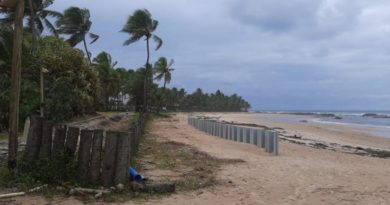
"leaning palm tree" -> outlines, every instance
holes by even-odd
[[[164,57],[160,57],[154,66],[154,71],[156,75],[154,79],[156,80],[160,80],[164,79],[163,90],[164,98],[165,96],[166,84],[170,83],[171,79],[171,72],[175,71],[174,70],[174,68],[172,68],[173,63],[174,65],[174,61],[172,58],[169,63],[169,65],[166,58]],[[161,108],[161,99],[160,99],[158,107],[158,113]]]
[[[151,38],[157,43],[156,51],[162,46],[162,39],[153,33],[156,29],[158,25],[158,21],[153,19],[149,11],[145,9],[142,10],[136,10],[133,15],[129,16],[128,20],[121,31],[129,34],[130,35],[129,39],[124,42],[125,46],[129,45],[143,38],[145,38],[146,43],[147,57],[145,66],[146,70],[144,78],[144,90],[143,112],[147,111],[147,91],[149,75],[151,72],[151,66],[149,62],[150,57],[149,42]]]
[[[90,32],[90,30],[92,23],[90,20],[90,13],[88,9],[81,9],[77,7],[71,7],[64,11],[63,17],[59,18],[56,23],[58,27],[58,33],[63,34],[70,35],[69,39],[67,40],[71,46],[75,46],[81,42],[83,42],[85,51],[89,61],[91,64],[91,55],[87,48],[86,37],[88,33],[92,41],[91,40],[90,45],[98,40],[99,36]]]

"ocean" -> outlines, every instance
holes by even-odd
[[[257,111],[261,113],[276,114],[290,114],[288,115],[274,115],[260,116],[259,118],[267,120],[275,121],[280,122],[310,122],[323,123],[340,124],[364,130],[372,134],[382,137],[390,138],[390,111]]]

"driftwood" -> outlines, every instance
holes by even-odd
[[[0,199],[15,197],[19,196],[23,196],[27,194],[28,193],[35,192],[41,190],[43,188],[48,186],[49,185],[44,185],[42,186],[36,187],[27,191],[28,192],[19,192],[6,194],[2,194],[0,195]]]
[[[108,194],[112,192],[109,190],[101,189],[97,189],[81,188],[74,188],[75,191],[80,192],[92,194],[99,194],[97,193]]]

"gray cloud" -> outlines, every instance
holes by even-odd
[[[128,47],[121,46],[127,35],[119,32],[129,15],[137,8],[147,8],[160,23],[156,33],[164,39],[164,44],[161,50],[152,53],[152,60],[156,60],[160,55],[176,59],[175,70],[171,86],[183,87],[191,91],[198,87],[208,91],[223,90],[229,94],[238,93],[249,99],[255,109],[390,109],[390,66],[390,2],[385,0],[258,0],[171,0],[167,1],[155,0],[112,0],[108,3],[102,0],[57,0],[52,8],[59,10],[63,10],[71,5],[90,8],[93,21],[92,31],[100,34],[101,38],[91,48],[94,54],[104,50],[110,52],[120,65],[129,68],[137,68],[143,65],[145,60],[145,46],[142,41]]]

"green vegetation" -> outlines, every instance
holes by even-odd
[[[148,10],[144,9],[142,10],[136,10],[128,19],[122,30],[122,32],[128,33],[130,35],[129,39],[124,42],[125,47],[126,46],[138,41],[144,37],[146,42],[147,56],[146,60],[144,76],[143,103],[143,108],[142,108],[144,112],[148,110],[148,91],[150,86],[153,82],[153,74],[152,67],[149,62],[150,60],[150,53],[149,42],[151,37],[157,44],[155,51],[161,47],[163,42],[161,38],[153,33],[157,29],[158,25],[158,21],[153,19],[151,14]]]
[[[159,50],[163,43],[161,38],[155,34],[159,24],[147,9],[137,9],[130,15],[121,31],[130,35],[123,45],[129,45],[135,42],[146,40],[146,63],[138,69],[124,68],[116,68],[117,63],[108,52],[103,51],[93,58],[86,45],[96,43],[99,36],[91,32],[93,24],[90,11],[86,8],[70,7],[63,12],[54,11],[47,9],[56,1],[52,0],[19,0],[15,8],[0,9],[0,133],[9,129],[9,164],[15,175],[18,141],[17,137],[18,129],[21,130],[24,120],[29,116],[39,114],[43,117],[56,123],[61,123],[87,115],[92,116],[98,111],[140,111],[144,112],[177,111],[246,111],[251,105],[237,95],[227,96],[220,91],[210,94],[204,93],[200,88],[190,95],[183,89],[174,88],[170,89],[165,86],[171,82],[173,69],[173,59],[168,62],[166,57],[160,57],[156,63],[152,63],[150,57],[150,40],[154,41],[156,45],[155,50]],[[84,51],[74,47],[80,43],[84,43]],[[155,83],[154,79],[163,81],[162,87]]]
[[[62,34],[71,35],[67,41],[73,47],[83,41],[86,56],[91,64],[91,55],[87,48],[86,37],[87,33],[92,39],[91,44],[97,41],[99,36],[93,33],[89,32],[92,24],[90,20],[90,13],[88,9],[81,9],[77,7],[71,7],[64,11],[64,13],[61,17],[56,23],[58,27],[58,32]]]
[[[0,133],[0,140],[4,140],[8,138],[8,135],[3,133]]]
[[[159,178],[159,181],[166,182],[174,182],[176,185],[176,190],[183,191],[187,191],[196,190],[201,188],[215,185],[217,183],[216,174],[216,170],[224,164],[233,164],[242,162],[242,160],[226,159],[221,159],[215,158],[203,152],[197,150],[190,146],[180,143],[169,141],[158,140],[151,135],[147,134],[140,144],[139,153],[136,158],[137,169],[141,170],[141,174],[145,170],[157,170],[157,174],[161,170],[167,170],[171,171],[163,173],[172,173],[171,175],[166,174],[163,180]]]

